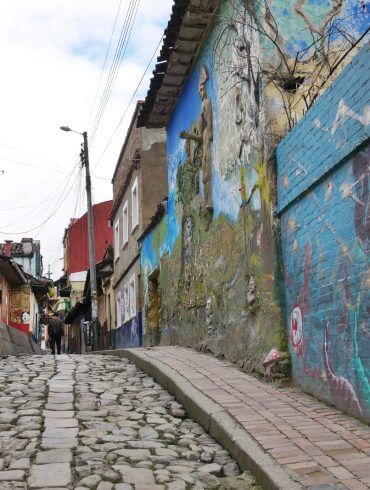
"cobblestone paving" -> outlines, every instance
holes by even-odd
[[[164,389],[126,360],[105,356],[25,356],[0,359],[0,489],[65,489],[131,490],[244,489],[258,489],[249,473],[240,474],[238,466],[223,449],[196,423],[186,418],[185,412]]]
[[[149,349],[142,348],[134,351],[143,355],[146,361],[154,360],[159,361],[176,373],[181,375],[202,393],[210,398],[239,422],[239,423],[269,455],[308,490],[365,490],[370,488],[370,427],[358,420],[303,393],[297,388],[277,388],[241,371],[228,362],[183,347],[157,347]]]

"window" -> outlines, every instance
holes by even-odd
[[[130,307],[130,316],[131,318],[136,316],[136,293],[135,276],[132,276],[129,283],[129,287]]]
[[[128,201],[126,201],[123,208],[123,247],[125,246],[128,241]]]
[[[119,291],[116,295],[116,306],[117,324],[117,328],[119,328],[121,326],[122,322],[122,315],[121,296],[121,292]]]
[[[136,178],[132,187],[131,193],[132,195],[132,230],[134,230],[138,224],[139,223],[139,219],[138,188],[138,183],[137,178]]]
[[[114,226],[114,255],[115,261],[119,256],[119,242],[120,244],[119,235],[119,220],[117,220]]]
[[[125,285],[124,290],[124,320],[125,322],[129,320],[130,319],[130,315],[129,296],[129,286],[127,285]]]

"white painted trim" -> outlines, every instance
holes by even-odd
[[[117,328],[119,328],[123,322],[122,319],[122,307],[121,302],[122,300],[121,291],[118,291],[116,294],[116,318]]]
[[[120,240],[119,217],[114,224],[114,260],[116,260],[119,258]]]
[[[124,286],[123,290],[124,304],[124,321],[127,322],[130,318],[130,310],[129,289],[129,285],[127,282]]]
[[[130,318],[134,318],[136,315],[136,284],[135,275],[133,275],[130,279],[128,285],[129,283],[129,296],[130,302],[129,300],[130,308],[129,306],[130,312]],[[132,292],[132,283],[133,285],[133,295]]]
[[[128,205],[128,201],[127,199],[123,207],[122,216],[123,221],[122,232],[122,240],[123,242],[122,247],[123,249],[128,242],[129,236],[129,220]],[[126,215],[126,220],[125,218]]]
[[[138,178],[136,177],[132,186],[131,191],[131,217],[132,221],[131,226],[131,233],[138,226],[139,222],[139,206],[138,185]],[[136,207],[136,218],[134,215],[134,211]]]

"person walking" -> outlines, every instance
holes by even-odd
[[[59,356],[61,353],[61,340],[64,333],[64,326],[62,321],[55,315],[53,317],[49,318],[48,323],[48,335],[52,354],[55,355],[55,351],[56,349]]]

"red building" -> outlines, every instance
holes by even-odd
[[[76,272],[87,271],[89,268],[88,229],[87,218],[87,212],[83,216],[78,219],[75,218],[71,219],[70,225],[65,231],[64,240],[63,240],[65,252],[65,273],[69,275]],[[109,218],[112,207],[112,200],[93,205],[94,228],[95,248],[95,261],[98,262],[102,260],[108,243],[112,243],[112,230],[109,226]]]
[[[78,299],[83,290],[83,286],[89,265],[88,228],[87,217],[87,212],[81,218],[72,218],[68,227],[65,231],[63,240],[64,248],[64,271],[67,278],[68,285],[71,286],[71,298],[73,303]],[[112,200],[93,205],[94,232],[95,242],[95,261],[99,262],[102,260],[108,244],[112,243],[112,230],[109,226],[109,218],[112,207]]]

